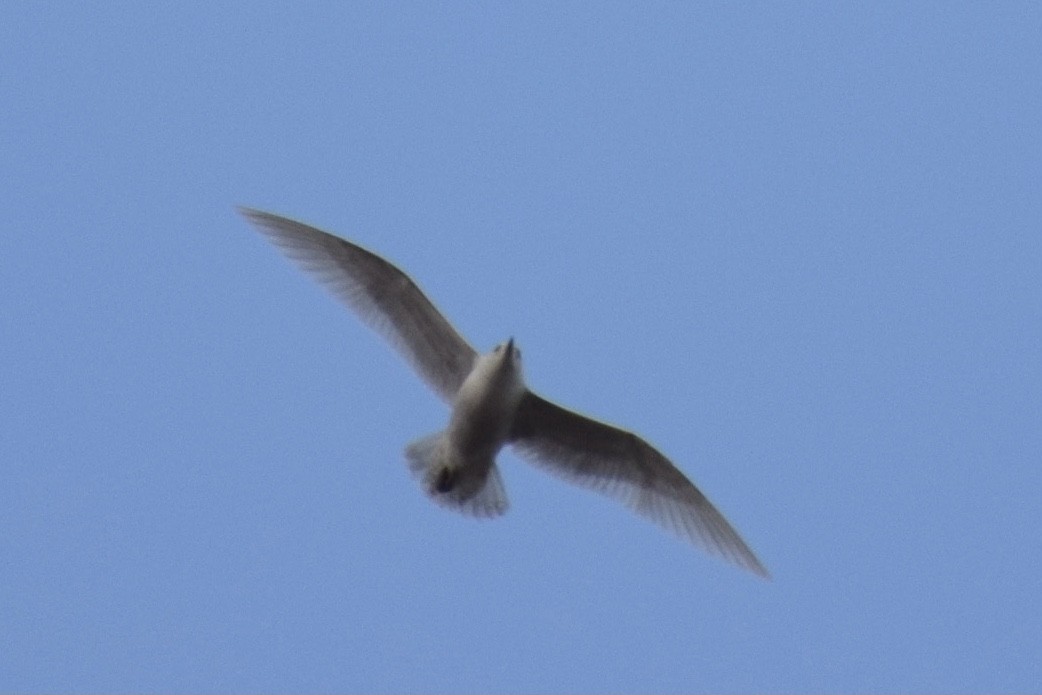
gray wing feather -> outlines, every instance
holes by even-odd
[[[445,400],[450,404],[476,360],[476,352],[458,333],[407,275],[386,260],[354,244],[310,226],[273,214],[240,207],[240,212],[298,265],[315,276],[368,325],[389,340],[408,360],[421,377]]]
[[[694,542],[705,549],[763,577],[770,575],[744,541],[723,516],[681,471],[651,445],[634,434],[585,417],[556,405],[528,391],[521,401],[511,435],[511,445],[526,459],[571,482],[588,487],[620,500],[636,512]]]

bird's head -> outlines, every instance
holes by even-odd
[[[519,348],[515,346],[512,336],[507,342],[496,345],[490,356],[496,365],[497,371],[520,372],[521,366],[521,353]]]

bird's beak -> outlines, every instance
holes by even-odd
[[[511,337],[508,341],[506,345],[506,351],[508,355],[513,355],[513,351],[514,339]]]

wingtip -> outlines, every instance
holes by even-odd
[[[269,236],[274,238],[279,236],[278,231],[281,222],[290,222],[292,221],[272,213],[247,206],[240,205],[236,205],[234,209],[259,231]]]
[[[773,577],[769,571],[761,564],[757,561],[755,565],[749,567],[748,569],[760,578],[767,582],[773,581]]]
[[[249,220],[253,220],[255,218],[264,214],[261,211],[251,207],[243,205],[234,205],[234,210]]]
[[[745,545],[744,541],[740,541],[742,546],[733,553],[725,553],[725,557],[735,565],[752,573],[766,581],[771,581],[773,578],[770,572],[749,548]]]

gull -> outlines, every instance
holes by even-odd
[[[512,338],[481,355],[456,331],[411,278],[393,264],[349,241],[286,217],[249,208],[238,210],[292,260],[319,279],[365,323],[392,343],[421,377],[452,409],[447,428],[411,443],[404,452],[410,469],[429,497],[442,506],[481,518],[503,515],[509,504],[496,460],[498,452],[507,445],[526,460],[562,478],[613,497],[645,517],[738,566],[765,578],[770,574],[737,532],[696,486],[660,452],[639,436],[556,405],[528,389],[522,375],[521,352]]]

